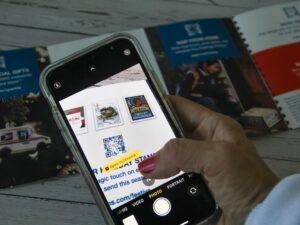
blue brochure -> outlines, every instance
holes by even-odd
[[[239,54],[225,24],[223,19],[207,19],[203,20],[196,20],[166,25],[159,26],[155,28],[166,52],[170,63],[174,66],[186,64],[190,64],[195,62],[219,59],[237,57]]]
[[[3,99],[14,96],[26,96],[31,93],[35,94],[39,92],[39,85],[38,85],[40,73],[40,68],[38,64],[37,57],[37,53],[35,48],[26,48],[17,50],[0,52],[0,97]]]

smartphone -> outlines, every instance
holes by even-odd
[[[73,153],[97,203],[108,225],[150,225],[209,224],[218,217],[220,211],[201,175],[182,172],[171,178],[158,180],[146,179],[138,170],[138,163],[151,156],[165,144],[170,139],[183,136],[180,127],[157,82],[152,68],[136,39],[132,36],[125,34],[119,34],[111,37],[53,64],[46,68],[42,74],[40,82],[42,92],[50,104],[54,117],[65,139]]]

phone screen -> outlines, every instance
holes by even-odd
[[[176,137],[150,88],[147,84],[146,78],[140,65],[137,64],[125,70],[84,90],[79,92],[60,101],[60,103],[71,126],[109,204],[112,210],[159,186],[169,180],[158,180],[152,181],[145,179],[139,172],[136,165],[142,160],[153,155],[158,150],[169,140]]]
[[[201,176],[190,173],[188,174],[182,172],[175,176],[167,179],[154,180],[143,177],[138,170],[138,163],[154,154],[168,141],[179,136],[178,132],[164,107],[160,98],[133,45],[128,44],[114,45],[113,51],[119,51],[117,55],[110,53],[109,57],[103,58],[102,54],[88,57],[94,61],[87,68],[94,78],[87,82],[78,82],[85,76],[71,66],[66,70],[69,75],[72,67],[73,75],[78,73],[79,78],[75,78],[74,91],[70,92],[66,91],[57,98],[62,113],[78,143],[101,194],[104,198],[116,224],[130,225],[145,224],[192,224],[209,217],[216,210],[216,206]],[[60,92],[71,84],[65,75],[62,79],[52,79],[53,90]],[[122,66],[118,66],[118,60],[122,60]],[[110,58],[109,63],[104,63]]]

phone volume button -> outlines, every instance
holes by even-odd
[[[61,126],[60,122],[58,118],[58,113],[56,111],[52,110],[53,117],[59,129],[61,130]]]
[[[63,133],[63,129],[62,124],[65,122],[63,121],[62,120],[59,116],[59,114],[56,110],[52,110],[53,116],[54,114],[54,119],[57,125],[57,126],[61,132],[62,133]]]
[[[68,142],[69,144],[68,139],[68,137],[66,133],[62,130],[61,133],[64,139],[67,144],[68,145],[69,145]]]

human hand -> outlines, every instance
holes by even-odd
[[[152,157],[147,159],[139,164],[139,170],[145,177],[157,179],[162,178],[166,178],[175,175],[181,171],[190,172],[201,173],[207,181],[210,188],[217,202],[223,210],[223,214],[218,224],[235,225],[242,225],[252,208],[262,201],[278,181],[278,178],[275,176],[258,155],[254,146],[247,138],[241,126],[234,120],[224,115],[212,111],[200,105],[180,97],[170,96],[169,98],[177,114],[183,125],[186,132],[186,138],[178,138],[170,140],[167,144]]]

